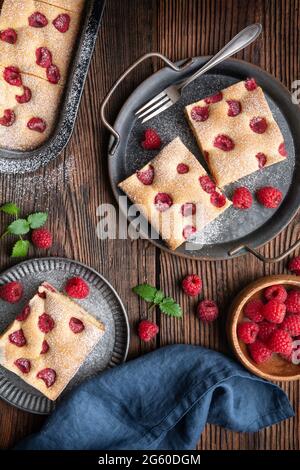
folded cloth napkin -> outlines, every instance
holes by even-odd
[[[130,449],[141,450],[152,449],[179,450],[194,449],[206,422],[216,424],[231,430],[242,432],[253,432],[295,415],[286,395],[280,388],[249,373],[237,363],[221,354],[201,347],[188,345],[174,345],[162,348],[103,373],[83,383],[62,399],[42,430],[37,434],[26,439],[18,445],[16,449],[54,449],[107,450]]]

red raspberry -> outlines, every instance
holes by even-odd
[[[197,308],[197,312],[200,319],[204,322],[212,322],[217,319],[217,318],[219,314],[219,310],[217,305],[214,301],[208,300],[203,300],[198,304]]]
[[[17,34],[15,30],[11,28],[9,28],[0,32],[0,40],[1,40],[10,44],[15,44],[17,41]]]
[[[60,80],[60,78],[61,78],[59,69],[56,65],[52,64],[47,68],[46,74],[48,81],[53,84],[57,84]]]
[[[28,102],[31,100],[32,94],[30,88],[23,86],[23,94],[21,95],[17,95],[15,96],[16,100],[19,104],[23,104]]]
[[[202,107],[198,106],[196,106],[192,108],[191,113],[191,117],[194,121],[198,122],[202,122],[207,120],[209,116],[209,107],[207,106]]]
[[[10,342],[18,347],[23,347],[27,342],[22,329],[15,331],[9,335],[9,340]]]
[[[19,302],[23,294],[23,287],[21,283],[17,281],[12,281],[0,287],[0,298],[5,301],[11,303],[15,303]]]
[[[255,340],[259,331],[259,327],[256,323],[252,322],[244,322],[237,325],[237,334],[240,340],[244,342],[245,344],[249,344],[254,343]]]
[[[235,189],[232,200],[233,204],[234,207],[238,209],[244,210],[249,208],[252,206],[253,200],[252,195],[248,188],[244,187],[240,187]]]
[[[267,346],[271,351],[285,355],[287,355],[291,354],[292,350],[292,339],[288,332],[280,329],[278,329],[274,331],[270,337],[267,342]]]
[[[15,86],[20,87],[22,84],[22,80],[21,76],[20,71],[17,67],[11,66],[9,66],[5,68],[3,72],[3,77],[6,82],[13,86]]]
[[[16,117],[14,111],[10,109],[5,109],[4,112],[3,116],[0,119],[0,125],[7,127],[9,127],[13,125],[16,119]]]
[[[186,203],[181,206],[181,212],[184,217],[187,217],[195,214],[196,212],[196,204],[192,203]]]
[[[233,150],[233,149],[235,145],[233,141],[230,137],[226,135],[221,134],[214,138],[214,146],[219,149],[227,152]]]
[[[43,249],[47,249],[51,247],[52,245],[52,235],[47,229],[39,228],[40,229],[36,229],[32,230],[31,239],[35,247]]]
[[[199,295],[202,289],[202,281],[200,277],[194,274],[185,277],[182,282],[182,288],[185,293],[190,296],[195,296]]]
[[[138,328],[138,332],[139,338],[143,341],[148,342],[152,340],[157,334],[159,331],[159,327],[154,323],[150,321],[146,320],[142,320],[139,325]]]
[[[211,195],[210,200],[211,204],[218,208],[219,208],[223,207],[226,203],[226,198],[223,194],[219,193],[216,191],[214,191]]]
[[[73,317],[72,317],[69,322],[69,326],[71,330],[74,334],[77,334],[81,332],[85,329],[85,327],[83,323],[80,319]]]
[[[188,165],[183,163],[179,163],[177,166],[177,173],[180,174],[184,174],[189,172],[189,167]]]
[[[52,55],[49,49],[45,47],[40,47],[36,50],[35,55],[36,53],[36,64],[41,67],[47,69],[52,63]]]
[[[69,15],[67,14],[59,14],[53,21],[52,23],[57,30],[62,33],[64,33],[68,31],[69,29],[71,19]]]
[[[200,184],[203,190],[209,194],[210,194],[214,193],[216,189],[216,185],[215,184],[208,175],[203,175],[205,176],[200,176],[199,179]]]
[[[31,310],[29,305],[26,305],[23,309],[21,313],[16,317],[16,320],[21,321],[25,321],[28,317],[29,315]]]
[[[278,324],[282,322],[285,316],[286,312],[286,305],[275,300],[269,300],[262,308],[261,312],[265,319],[273,323],[278,323]]]
[[[55,382],[56,380],[56,371],[50,368],[45,368],[37,373],[36,377],[44,381],[47,388],[51,387]]]
[[[266,187],[268,186],[260,188],[256,193],[256,196],[259,202],[263,205],[268,208],[277,208],[281,202],[282,200],[282,192],[276,188],[269,186],[270,187]]]
[[[45,121],[41,118],[37,117],[33,117],[28,121],[27,126],[30,130],[40,132],[38,133],[43,133],[45,130],[47,126]]]
[[[294,290],[290,290],[288,293],[288,294],[287,298],[285,302],[286,308],[288,313],[293,313],[300,314],[300,291]]]
[[[42,348],[40,354],[43,354],[41,355],[45,354],[49,351],[50,347],[47,341],[45,339],[42,344]]]
[[[264,133],[267,129],[268,125],[266,119],[263,117],[253,117],[250,121],[249,125],[250,125],[251,130],[256,133],[260,134]]]
[[[288,265],[288,269],[295,274],[299,276],[300,274],[300,256],[296,256],[298,257],[295,257],[291,260],[290,261]]]
[[[151,165],[149,165],[147,169],[142,171],[137,171],[136,173],[137,177],[142,184],[146,185],[150,185],[153,183],[154,175],[154,167]]]
[[[182,234],[184,239],[186,240],[188,239],[197,231],[196,227],[195,227],[191,225],[184,226]]]
[[[254,322],[261,322],[264,318],[261,312],[262,308],[264,304],[263,303],[260,299],[252,299],[245,305],[244,309],[244,313],[246,317],[247,317]]]
[[[272,351],[265,346],[266,345],[259,340],[256,340],[256,341],[248,346],[250,354],[253,360],[258,364],[264,363],[265,362],[270,359],[272,355]]]
[[[161,146],[161,139],[160,137],[154,129],[149,128],[145,130],[142,142],[141,143],[142,147],[146,150],[155,150],[160,148]]]
[[[268,322],[264,321],[266,322],[261,322],[259,325],[259,331],[257,336],[258,337],[256,338],[265,343],[270,337],[273,332],[277,329],[277,325],[273,323]]]
[[[283,141],[279,146],[278,151],[281,156],[286,157],[288,156],[287,150],[286,149],[285,144]]]
[[[256,154],[256,157],[258,161],[258,165],[260,169],[264,167],[265,166],[267,162],[267,158],[265,154],[261,152],[260,152]]]
[[[249,91],[255,91],[253,90],[257,89],[257,84],[254,78],[247,78],[245,81],[245,88]]]
[[[25,374],[29,373],[31,368],[31,364],[29,360],[24,358],[20,358],[15,361],[14,360],[14,364],[18,367],[21,372]]]
[[[234,100],[227,100],[228,107],[227,115],[230,117],[234,117],[240,114],[241,112],[241,105],[240,101]]]
[[[300,315],[296,314],[291,314],[285,318],[281,326],[282,329],[286,331],[292,336],[296,336],[300,335]]]
[[[49,333],[54,328],[55,324],[54,320],[49,314],[45,313],[43,313],[43,314],[39,316],[38,322],[38,326],[40,330],[44,333]]]
[[[73,277],[68,280],[65,287],[65,290],[68,295],[73,298],[82,299],[86,298],[89,294],[90,290],[88,285],[82,278],[78,277]]]
[[[221,91],[204,99],[205,103],[208,104],[213,104],[222,100],[223,99],[223,95]]]
[[[166,193],[159,193],[155,196],[154,203],[155,205],[157,210],[160,212],[164,212],[170,208],[173,204],[173,200],[172,200],[171,196]]]
[[[45,15],[37,11],[30,15],[28,19],[29,26],[37,28],[42,28],[48,25],[48,21]]]
[[[264,295],[267,300],[275,300],[278,302],[283,303],[286,301],[287,297],[287,292],[285,288],[281,285],[275,285],[267,287],[264,291]]]

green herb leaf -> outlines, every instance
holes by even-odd
[[[30,244],[28,240],[20,240],[15,243],[15,244],[12,251],[11,257],[15,258],[20,257],[26,257],[28,253]]]
[[[154,301],[153,299],[154,304],[158,305],[159,304],[160,304],[165,297],[165,295],[161,290],[157,290],[157,292],[155,294]]]
[[[154,302],[155,296],[157,292],[157,289],[154,287],[146,283],[135,286],[132,290],[135,293],[141,297],[143,299],[148,302]]]
[[[17,216],[19,215],[20,209],[15,205],[17,204],[11,203],[6,203],[0,207],[0,211],[4,212],[5,213],[10,215]]]
[[[16,235],[23,235],[28,233],[30,229],[30,227],[28,221],[24,219],[17,219],[9,225],[7,229],[9,233]]]
[[[46,212],[36,212],[38,213],[30,214],[27,219],[31,229],[36,229],[42,227],[45,223],[47,221],[48,215]]]
[[[169,297],[165,297],[159,305],[161,312],[173,317],[181,318],[182,316],[182,310],[179,304],[177,304],[173,298]]]

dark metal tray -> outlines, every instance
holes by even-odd
[[[83,17],[81,29],[78,40],[73,61],[70,68],[68,81],[66,85],[62,102],[60,106],[61,110],[58,114],[58,123],[52,135],[43,145],[38,148],[31,151],[17,151],[0,148],[0,173],[24,173],[36,171],[40,166],[44,166],[57,157],[60,152],[65,148],[71,136],[74,126],[90,62],[94,48],[105,4],[105,0],[88,0],[82,15]]]

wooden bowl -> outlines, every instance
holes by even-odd
[[[265,379],[276,381],[291,381],[300,379],[300,365],[290,363],[282,358],[278,354],[274,354],[270,360],[262,364],[256,364],[249,355],[246,345],[237,338],[237,325],[244,319],[243,309],[246,303],[250,300],[256,298],[263,298],[263,290],[267,287],[272,285],[281,284],[288,290],[295,287],[300,288],[300,277],[292,275],[275,275],[261,278],[250,284],[244,289],[240,293],[233,301],[227,323],[227,333],[229,341],[234,352],[237,357],[244,366],[253,373]]]

